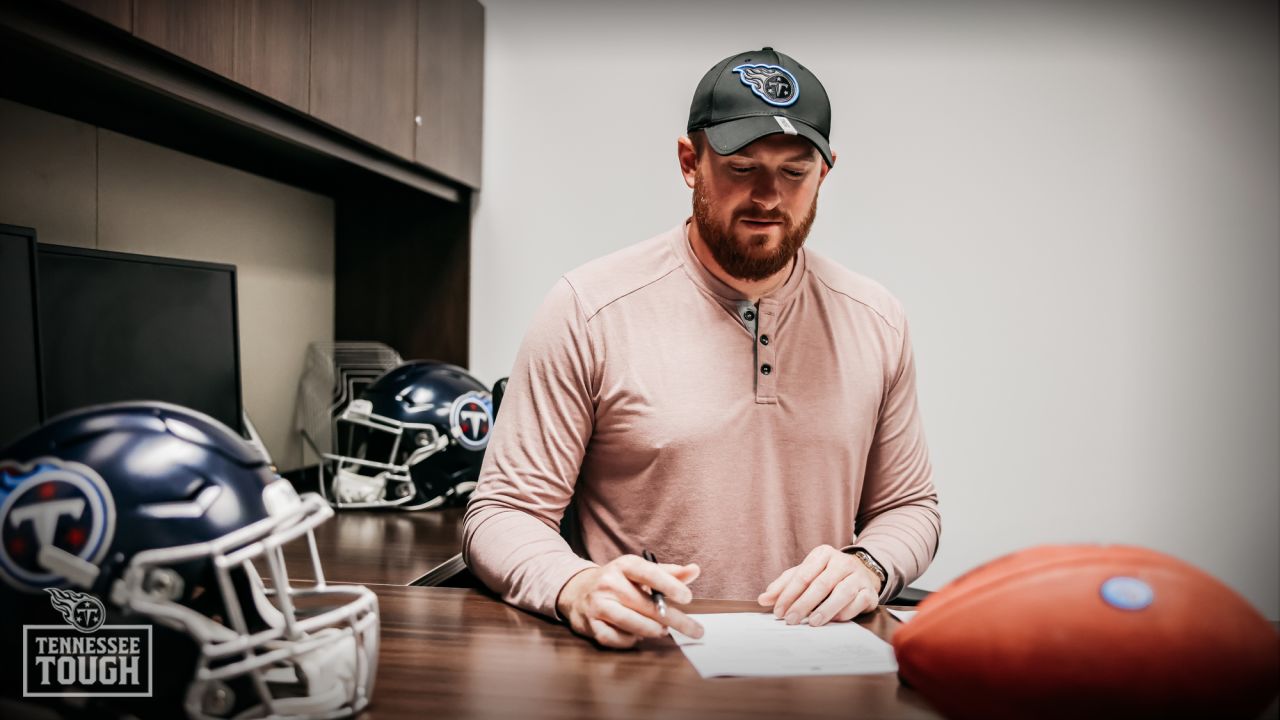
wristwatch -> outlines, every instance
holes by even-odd
[[[887,574],[883,568],[871,555],[861,548],[853,548],[849,552],[861,561],[880,581],[880,587],[882,591],[887,581]]]

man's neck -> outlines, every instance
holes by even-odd
[[[689,241],[695,256],[710,273],[730,287],[746,296],[752,302],[756,302],[762,297],[769,294],[786,282],[796,262],[794,258],[781,270],[765,278],[758,280],[746,280],[732,276],[720,266],[699,233],[697,223],[691,220],[687,224]]]

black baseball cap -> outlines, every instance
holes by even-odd
[[[691,105],[687,131],[704,130],[710,145],[720,155],[730,154],[766,135],[780,133],[805,137],[817,147],[829,166],[834,165],[829,143],[831,112],[828,97],[822,85],[810,71],[792,58],[769,47],[760,50],[744,52],[722,60],[704,75],[696,88]]]

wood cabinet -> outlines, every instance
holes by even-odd
[[[234,0],[234,47],[232,79],[267,96],[305,112],[309,110],[311,0]]]
[[[484,31],[484,8],[475,0],[419,0],[418,25],[415,160],[473,188],[480,188],[483,96]]]
[[[312,4],[311,113],[318,118],[409,160],[413,157],[415,50],[418,6],[414,0],[382,0],[364,3],[345,0],[314,0]]]
[[[132,0],[65,0],[68,4],[127,31],[132,31]]]
[[[206,69],[227,77],[232,77],[234,49],[234,4],[223,0],[134,0],[134,35]]]
[[[132,0],[135,4],[134,35],[204,68],[300,110],[308,111],[310,57],[310,0]]]
[[[68,4],[125,29],[146,42],[302,112],[398,158],[426,167],[438,176],[471,189],[480,188],[483,101],[484,9],[478,0],[94,0],[64,0]]]
[[[139,0],[116,3],[113,25],[100,20],[108,2],[0,2],[0,68],[24,68],[24,72],[0,73],[0,97],[334,198],[334,337],[339,340],[374,340],[389,343],[405,357],[431,357],[466,366],[468,361],[471,214],[478,175],[480,67],[483,12],[476,0],[441,6],[440,21],[421,18],[436,2],[285,0]],[[422,113],[417,113],[419,30],[426,45]],[[442,123],[437,135],[418,135],[413,115],[422,114],[423,124]],[[428,145],[438,144],[452,150],[471,142],[475,155],[436,153]],[[476,40],[449,40],[450,28],[470,27]],[[306,112],[299,107],[302,97],[284,91],[306,89]],[[386,137],[375,143],[380,124]]]

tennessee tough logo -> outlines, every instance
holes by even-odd
[[[780,66],[764,64],[743,64],[733,68],[732,72],[738,73],[742,83],[750,88],[753,93],[769,104],[781,107],[789,106],[795,103],[799,95],[799,85],[794,75]]]
[[[105,620],[105,608],[101,600],[89,594],[71,590],[50,587],[45,589],[50,595],[51,604],[63,617],[68,623],[83,633],[90,633],[100,628]]]

